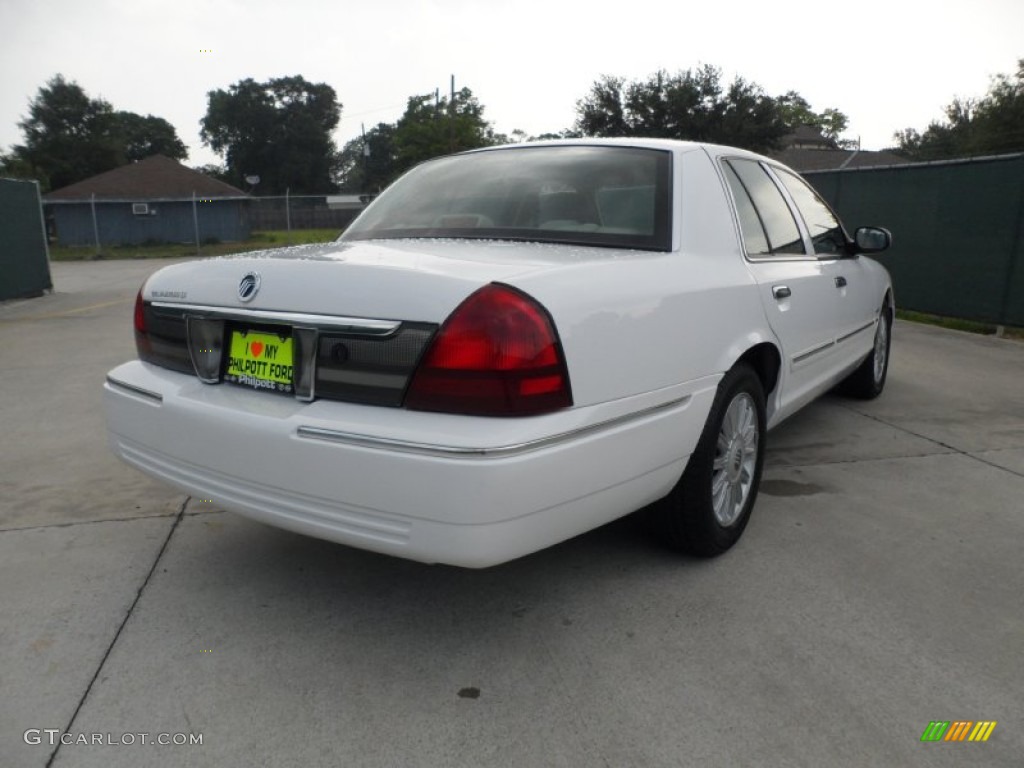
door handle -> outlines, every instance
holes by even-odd
[[[785,285],[777,285],[772,288],[773,297],[779,300],[790,297],[792,294],[791,289]]]
[[[843,276],[837,276],[834,280],[836,288],[841,288],[847,286],[847,279]]]

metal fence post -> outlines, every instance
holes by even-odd
[[[291,245],[291,232],[290,209],[290,186],[286,190],[285,203],[286,201],[286,219],[287,237],[286,235],[287,244]]]
[[[198,221],[196,195],[193,189],[192,198],[192,203],[194,224],[196,248],[196,254],[197,256],[201,255],[199,226]]]
[[[92,220],[94,233],[94,239],[96,250],[96,255],[97,257],[101,256],[101,247],[98,229],[98,224],[95,203],[95,193],[92,193],[90,200]]]

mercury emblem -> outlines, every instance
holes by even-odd
[[[238,289],[238,296],[241,301],[247,302],[253,299],[258,292],[260,287],[260,275],[256,272],[249,272],[241,279]]]

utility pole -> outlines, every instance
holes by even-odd
[[[452,73],[450,83],[450,90],[451,94],[449,106],[449,135],[450,145],[449,149],[451,153],[455,153],[455,77]]]
[[[362,147],[362,171],[363,169],[361,188],[361,192],[365,193],[367,188],[367,167],[370,151],[366,142],[365,129],[364,123],[361,123]]]

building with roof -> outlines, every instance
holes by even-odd
[[[247,207],[249,195],[228,184],[188,168],[165,156],[155,155],[134,163],[117,168],[54,191],[44,196],[49,223],[60,245],[89,245],[138,244],[150,242],[178,242],[185,243],[246,240],[250,233]]]
[[[805,125],[799,127],[792,133],[782,138],[783,149],[769,153],[769,156],[801,173],[805,172],[899,165],[909,163],[906,159],[888,151],[874,151],[841,148],[833,141],[823,136],[817,128]]]

